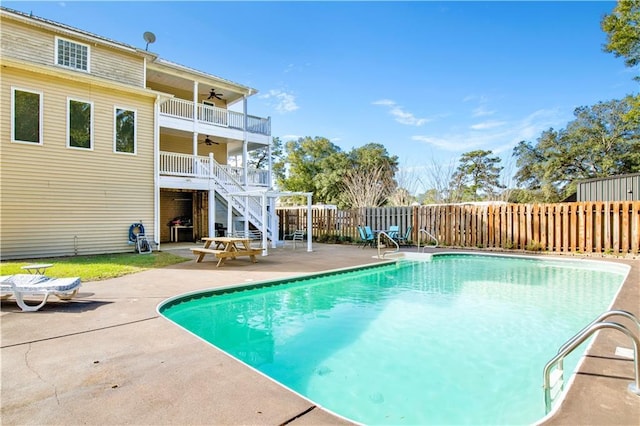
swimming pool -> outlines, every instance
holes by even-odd
[[[320,275],[258,284],[247,287],[206,291],[172,298],[158,308],[165,317],[323,407],[355,421],[372,424],[528,424],[544,416],[541,370],[561,344],[608,307],[628,272],[628,267],[601,262],[559,260],[480,255],[435,255],[428,261],[406,261]],[[565,363],[567,373],[578,363],[579,354],[578,350]]]

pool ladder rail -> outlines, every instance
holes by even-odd
[[[419,229],[418,236],[418,242],[417,246],[418,248],[417,250],[419,254],[421,251],[420,243],[421,241],[421,234],[425,234],[427,237],[427,242],[428,242],[430,238],[431,240],[435,241],[435,246],[434,244],[433,248],[437,248],[438,244],[438,240],[435,236],[424,229]],[[422,247],[422,252],[424,252],[424,249],[428,246],[426,245]]]
[[[377,240],[378,258],[384,259],[387,254],[394,254],[400,252],[400,248],[398,242],[394,239],[388,234],[384,231],[379,231],[377,236]],[[394,244],[396,248],[395,250],[389,250],[382,252],[380,250],[387,247],[389,241]]]
[[[640,322],[632,313],[621,310],[610,310],[602,314],[581,330],[560,347],[555,357],[550,360],[544,367],[544,379],[543,386],[544,390],[545,408],[547,414],[551,411],[554,401],[564,388],[563,367],[563,359],[594,333],[602,329],[614,329],[620,331],[631,339],[633,346],[633,350],[635,381],[629,384],[628,390],[636,395],[640,396],[640,373],[638,353],[640,345],[640,338],[625,326],[615,322],[603,321],[611,316],[620,316],[625,317],[633,321],[638,329],[638,334],[640,334]]]

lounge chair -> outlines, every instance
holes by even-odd
[[[66,278],[53,278],[42,275],[22,274],[0,276],[0,296],[4,299],[13,295],[16,299],[18,306],[24,311],[31,312],[39,310],[47,302],[49,295],[54,295],[62,300],[69,300],[75,296],[81,284],[80,277]],[[27,305],[24,299],[25,295],[43,296],[43,300],[38,305]]]
[[[409,242],[411,237],[412,226],[409,226],[406,231],[404,235],[398,235],[397,241],[399,245],[408,245]]]
[[[373,247],[374,243],[373,233],[371,236],[368,236],[366,232],[362,226],[358,226],[358,232],[360,235],[360,243],[362,246],[362,248],[366,248],[364,247],[369,246]]]

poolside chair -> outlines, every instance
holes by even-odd
[[[296,246],[296,242],[304,242],[306,231],[302,230],[296,230],[291,234],[287,234],[283,236],[283,241],[290,240],[293,242],[293,247],[295,250]]]
[[[364,229],[365,234],[367,243],[369,245],[371,245],[371,247],[376,247],[377,243],[376,242],[376,234],[371,230],[370,226],[365,226]]]
[[[362,226],[358,226],[358,231],[360,235],[362,248],[367,247],[365,246],[369,245],[373,247],[374,243],[374,239],[373,235],[369,236],[367,234],[365,230]]]
[[[62,300],[69,300],[75,296],[81,284],[80,277],[66,278],[51,278],[43,275],[23,274],[15,274],[17,275],[0,276],[0,298],[5,299],[13,295],[18,305],[23,311],[30,312],[36,311],[43,307],[48,299],[49,295],[54,295]],[[43,296],[43,300],[38,305],[27,305],[24,299],[25,295]]]
[[[399,245],[408,245],[411,236],[412,226],[409,226],[406,231],[404,235],[398,235],[397,241]]]
[[[395,225],[391,225],[393,226],[390,226],[388,231],[387,233],[391,239],[398,240],[399,234],[399,226]]]

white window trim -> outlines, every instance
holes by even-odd
[[[66,144],[67,148],[79,150],[84,151],[94,151],[94,111],[95,111],[93,102],[82,99],[77,98],[67,97],[66,120]],[[90,128],[90,148],[75,147],[70,145],[70,102],[73,101],[80,102],[90,104],[91,108],[90,121],[91,119]]]
[[[138,147],[137,138],[138,134],[137,125],[138,124],[137,111],[135,108],[131,108],[122,106],[114,105],[113,116],[113,151],[115,154],[132,155],[137,155],[137,145]],[[117,110],[119,109],[129,111],[133,111],[134,115],[134,149],[133,153],[117,151],[116,147],[117,127],[116,129],[117,119]]]
[[[91,67],[91,46],[85,43],[81,43],[64,37],[55,36],[54,47],[54,63],[55,65],[63,68],[77,71],[81,72],[90,73]],[[79,45],[87,47],[87,70],[70,66],[66,66],[58,63],[58,50],[59,40],[65,41]]]
[[[11,142],[14,143],[26,144],[35,146],[36,145],[43,145],[43,112],[44,110],[43,105],[44,99],[43,92],[39,91],[21,88],[12,86],[11,89]],[[27,141],[17,140],[15,138],[15,91],[20,91],[39,95],[39,131],[38,138],[39,142],[36,143]]]

